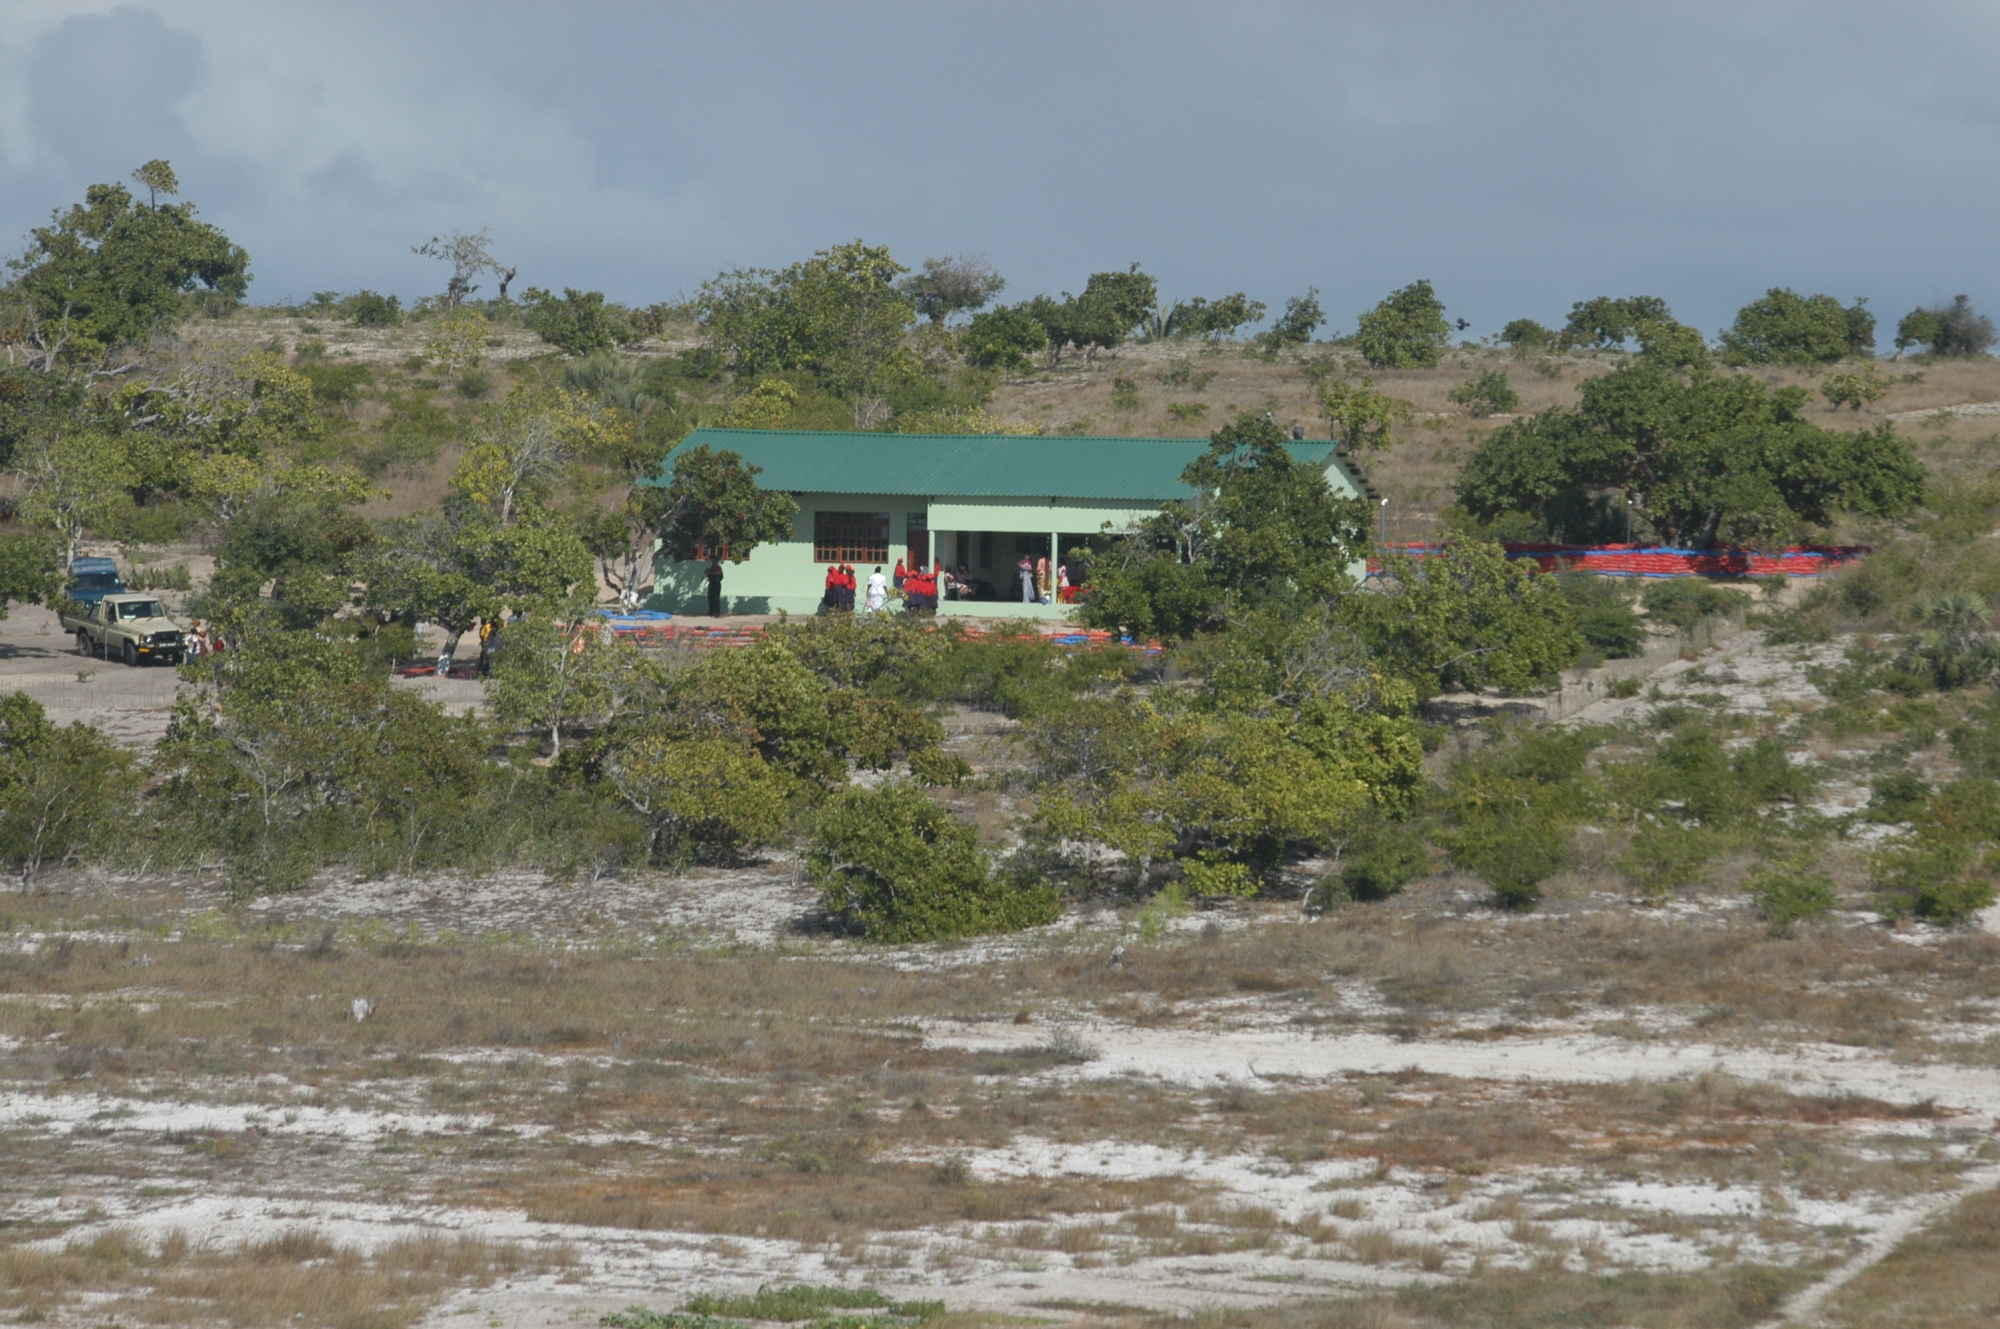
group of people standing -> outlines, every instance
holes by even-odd
[[[829,566],[824,587],[823,611],[854,613],[857,607],[857,594],[861,590],[857,572],[852,566],[843,562]],[[878,564],[867,580],[861,613],[880,612],[887,602],[889,581]]]
[[[1023,603],[1051,604],[1057,601],[1071,587],[1066,564],[1057,563],[1052,570],[1050,559],[1045,555],[1032,559],[1024,553],[1018,561],[1017,567],[1021,582]]]
[[[903,593],[906,611],[936,611],[942,586],[947,594],[957,585],[945,569],[928,570],[920,563],[913,567],[898,559],[891,579],[878,564],[867,579],[864,594],[855,568],[843,562],[831,565],[826,574],[821,612],[875,613],[883,611],[888,601],[891,583]]]
[[[197,659],[205,655],[223,652],[228,649],[227,641],[221,633],[212,633],[206,628],[202,619],[194,618],[183,638],[184,658],[190,660]]]
[[[930,610],[934,612],[938,604],[939,576],[936,571],[927,571],[921,563],[906,571],[899,561],[898,568],[898,581],[904,592],[906,612]]]

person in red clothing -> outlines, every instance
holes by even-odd
[[[892,577],[892,585],[896,588],[901,589],[905,587],[909,575],[903,559],[899,558],[895,565]]]
[[[841,580],[842,608],[850,613],[854,610],[859,583],[857,571],[850,565],[843,562],[841,566],[842,582]]]
[[[836,564],[828,566],[824,582],[822,603],[820,612],[824,613],[833,611],[838,607],[839,593],[839,566]]]

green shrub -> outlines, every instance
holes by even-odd
[[[943,1303],[927,1301],[896,1303],[874,1288],[800,1285],[777,1288],[762,1285],[753,1296],[696,1295],[685,1303],[682,1310],[690,1314],[737,1317],[767,1321],[793,1322],[818,1319],[835,1310],[881,1310],[917,1319],[937,1318],[943,1314]]]
[[[1513,413],[1520,405],[1520,395],[1512,389],[1505,370],[1491,370],[1452,389],[1447,395],[1450,400],[1466,407],[1471,418],[1484,418],[1491,415]]]
[[[1923,344],[1932,355],[1944,357],[1980,355],[1993,345],[1996,336],[1993,322],[1973,308],[1967,295],[1959,294],[1951,303],[1916,309],[1899,321],[1895,343],[1898,353],[1912,345]]]
[[[603,292],[565,288],[561,298],[542,288],[532,287],[525,291],[520,302],[525,323],[544,341],[569,356],[581,356],[644,339],[644,329],[635,325],[626,309],[607,303]]]
[[[1541,901],[1540,883],[1570,865],[1574,824],[1545,807],[1531,805],[1513,810],[1489,806],[1466,811],[1440,836],[1452,865],[1489,883],[1502,907],[1519,911],[1530,911]]]
[[[129,545],[157,545],[178,543],[207,524],[209,514],[199,505],[187,501],[164,499],[144,504],[135,503],[128,495],[120,494],[109,501],[92,522],[92,531],[101,538]]]
[[[62,727],[49,723],[42,706],[22,692],[0,697],[0,806],[8,811],[0,820],[0,861],[26,892],[45,868],[72,863],[96,845],[122,811],[138,783],[131,759],[98,730],[79,722]]]
[[[1875,908],[1891,919],[1912,915],[1947,927],[1962,923],[1994,902],[1993,865],[1977,846],[1957,837],[1926,836],[1911,844],[1898,846],[1877,856]]]
[[[1597,802],[1595,782],[1585,772],[1585,761],[1596,739],[1586,733],[1542,729],[1494,741],[1454,763],[1445,778],[1444,819],[1433,835],[1453,866],[1479,877],[1493,887],[1501,905],[1527,911],[1540,902],[1540,883],[1570,865],[1575,828]]]
[[[1400,369],[1436,366],[1450,340],[1451,326],[1442,315],[1445,308],[1428,280],[1419,280],[1388,295],[1372,310],[1362,315],[1352,342],[1371,367]]]
[[[1914,821],[1926,808],[1934,792],[1933,787],[1914,772],[1902,769],[1885,776],[1873,785],[1869,804],[1862,815],[1870,822],[1893,824]]]
[[[362,290],[342,302],[349,318],[359,327],[393,326],[402,322],[403,314],[400,299],[397,295],[383,296],[371,290]]]
[[[297,370],[311,382],[315,404],[322,406],[345,405],[358,399],[364,389],[373,385],[373,371],[370,365],[360,362],[328,363],[314,359],[300,364]]]
[[[1345,847],[1337,879],[1340,894],[1357,901],[1378,901],[1400,893],[1408,884],[1429,872],[1430,860],[1422,825],[1391,820],[1375,812],[1359,821],[1351,831]]]
[[[1647,585],[1641,596],[1641,604],[1649,618],[1667,623],[1685,632],[1691,632],[1705,620],[1729,615],[1747,607],[1750,598],[1742,592],[1715,585],[1704,578],[1688,577],[1654,580]]]
[[[1566,572],[1557,575],[1556,581],[1565,598],[1576,609],[1578,629],[1588,647],[1607,658],[1629,658],[1639,654],[1645,638],[1644,624],[1632,608],[1632,590],[1627,580],[1601,577],[1586,573]]]
[[[1764,297],[1740,309],[1732,327],[1721,334],[1724,362],[1738,364],[1822,364],[1865,353],[1874,345],[1875,318],[1862,299],[1845,308],[1831,295],[1803,297],[1786,288],[1771,288]]]
[[[1255,337],[1255,343],[1268,356],[1290,347],[1309,345],[1316,329],[1327,320],[1317,299],[1318,288],[1310,288],[1304,297],[1291,297],[1271,328]]]
[[[1754,900],[1759,915],[1770,927],[1774,934],[1785,934],[1797,923],[1826,916],[1834,910],[1836,901],[1832,881],[1823,873],[1811,871],[1799,864],[1785,865],[1767,865],[1752,873],[1745,882],[1744,889]]]
[[[848,789],[833,799],[819,815],[805,853],[806,868],[827,912],[875,940],[895,942],[923,941],[1014,930],[1054,921],[1061,913],[1061,901],[1047,885],[1017,883],[994,873],[979,847],[975,829],[955,819],[911,783],[890,783],[875,789]]]
[[[1501,343],[1509,346],[1518,354],[1525,354],[1546,349],[1555,345],[1557,333],[1531,319],[1522,318],[1509,321],[1502,330],[1498,338]]]
[[[1018,372],[1032,367],[1032,357],[1049,346],[1049,333],[1044,325],[1020,307],[1000,307],[975,314],[960,335],[960,344],[968,362],[976,367]]]
[[[1858,412],[1862,406],[1880,399],[1886,392],[1888,380],[1871,365],[1862,370],[1831,373],[1821,385],[1821,393],[1835,411],[1844,405]]]
[[[1705,868],[1727,847],[1727,841],[1710,828],[1685,825],[1672,819],[1663,818],[1645,821],[1634,835],[1630,849],[1618,865],[1648,899],[1661,900],[1673,890],[1692,886],[1699,881]]]

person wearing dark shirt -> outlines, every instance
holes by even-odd
[[[705,571],[707,582],[708,604],[708,613],[710,617],[722,617],[722,596],[723,570],[718,559],[712,559]]]

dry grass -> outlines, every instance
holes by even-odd
[[[1844,1329],[1983,1329],[2000,1321],[2000,1191],[1973,1196],[1911,1237],[1879,1263],[1860,1274],[1821,1308],[1820,1323]]]
[[[389,1242],[370,1254],[335,1245],[307,1228],[291,1228],[264,1239],[220,1247],[196,1244],[183,1232],[171,1232],[153,1246],[128,1229],[114,1228],[51,1251],[16,1247],[0,1251],[0,1303],[24,1321],[49,1318],[86,1291],[94,1295],[97,1312],[147,1323],[261,1325],[300,1324],[341,1329],[373,1329],[412,1324],[446,1292],[572,1265],[573,1253],[429,1233]]]
[[[1234,410],[1270,411],[1282,425],[1302,424],[1310,437],[1327,437],[1327,426],[1301,362],[1330,354],[1322,349],[1272,360],[1244,356],[1239,349],[1166,344],[1125,346],[1090,365],[1068,358],[1058,370],[1007,382],[996,395],[994,414],[1056,429],[1083,421],[1087,434],[1204,435]],[[1579,384],[1619,363],[1617,354],[1582,352],[1523,360],[1501,351],[1468,348],[1451,352],[1436,369],[1375,372],[1378,387],[1412,404],[1418,412],[1389,452],[1366,460],[1371,474],[1389,500],[1389,530],[1392,541],[1427,539],[1437,532],[1437,514],[1451,503],[1451,477],[1465,454],[1507,417],[1473,420],[1447,396],[1454,387],[1492,368],[1503,369],[1522,398],[1521,415],[1574,404]],[[1984,358],[1958,362],[1883,364],[1891,383],[1885,398],[1860,412],[1827,410],[1816,389],[1824,374],[1788,368],[1757,369],[1754,374],[1776,386],[1799,384],[1813,394],[1808,417],[1830,429],[1871,428],[1892,414],[2000,399],[2000,360]],[[2000,432],[2000,418],[1970,417],[1955,420],[1901,422],[1935,473],[1990,467],[1990,440]],[[1180,360],[1214,377],[1198,392],[1159,381]],[[1122,377],[1137,384],[1142,405],[1138,411],[1118,411],[1111,404],[1114,381]],[[1196,423],[1169,414],[1169,405],[1199,400],[1212,409]],[[1331,355],[1364,373],[1347,352]]]
[[[1007,381],[997,391],[990,410],[999,418],[1090,434],[1203,436],[1235,411],[1270,412],[1283,426],[1302,425],[1310,438],[1328,436],[1308,366],[1328,363],[1366,373],[1353,353],[1318,347],[1268,360],[1232,345],[1132,344],[1090,360],[1067,356],[1060,367]],[[1438,513],[1451,503],[1451,478],[1464,454],[1509,417],[1471,418],[1447,394],[1468,379],[1495,368],[1504,370],[1522,399],[1521,414],[1574,404],[1579,384],[1621,362],[1618,353],[1578,352],[1522,358],[1500,350],[1471,347],[1452,350],[1435,369],[1374,372],[1378,386],[1416,407],[1392,450],[1366,462],[1389,501],[1389,535],[1396,541],[1432,538],[1438,531]],[[191,325],[189,336],[259,346],[274,338],[289,350],[310,339],[327,343],[327,360],[371,363],[384,387],[420,388],[448,407],[461,399],[406,367],[409,357],[421,354],[426,333],[421,323],[382,330],[249,310],[230,321]],[[1774,385],[1799,384],[1813,394],[1810,417],[1832,429],[1866,428],[1894,414],[2000,399],[2000,359],[1882,364],[1891,384],[1884,399],[1861,411],[1826,409],[1816,390],[1826,371],[1773,368],[1748,371]],[[1984,468],[2000,417],[1902,421],[1936,474]],[[459,450],[454,442],[430,466],[387,483],[390,495],[364,509],[369,516],[402,516],[436,503]],[[509,372],[543,372],[531,364],[548,349],[523,327],[495,327],[501,345],[485,353],[500,392]],[[682,343],[649,342],[635,349],[642,356],[669,353]],[[363,401],[351,410],[364,423],[379,407]],[[1122,407],[1113,401],[1120,382],[1131,385]]]
[[[1619,1326],[1623,1329],[1743,1329],[1758,1322],[1811,1276],[1797,1271],[1742,1264],[1713,1274],[1629,1273],[1594,1275],[1551,1266],[1525,1271],[1488,1271],[1479,1278],[1336,1301],[1299,1301],[1246,1310],[1214,1311],[1183,1318],[1152,1320],[1151,1326],[1202,1329],[1444,1329],[1475,1325],[1481,1329],[1568,1329],[1573,1326]]]

